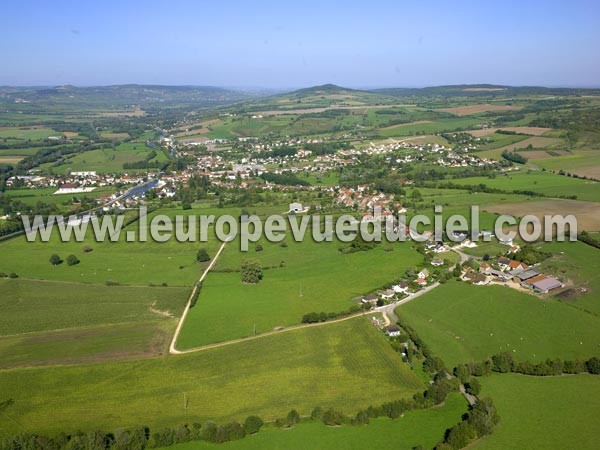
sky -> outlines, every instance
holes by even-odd
[[[485,83],[515,85],[600,87],[600,1],[459,1],[396,0],[346,1],[203,1],[105,0],[53,1],[3,0],[0,9],[0,85],[105,85],[126,83],[239,87],[295,88],[331,83],[349,87],[418,87],[451,84]]]

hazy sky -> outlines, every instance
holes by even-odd
[[[0,85],[89,85],[135,83],[235,86],[297,87],[334,83],[350,87],[398,86],[404,87],[467,83],[562,86],[600,86],[600,1],[567,1],[550,0],[505,2],[475,1],[310,1],[151,1],[107,0],[53,1],[3,0],[0,9]]]

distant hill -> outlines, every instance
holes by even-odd
[[[475,84],[471,85],[452,85],[418,88],[388,88],[371,90],[370,92],[377,93],[383,95],[397,97],[441,96],[466,96],[470,97],[485,96],[505,96],[528,95],[600,95],[600,89],[566,88],[555,88],[531,86],[512,86],[485,84]]]
[[[287,95],[304,96],[323,95],[346,94],[353,94],[361,92],[360,90],[346,88],[333,84],[326,84],[322,85],[300,89],[292,92]]]
[[[26,88],[0,87],[0,102],[29,102],[33,104],[111,107],[116,107],[128,105],[155,105],[205,106],[225,104],[257,97],[250,93],[209,86],[172,86],[128,84],[123,85],[80,87],[68,85],[53,87],[38,87]]]

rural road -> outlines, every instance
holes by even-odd
[[[457,248],[456,247],[452,247],[451,250],[452,251],[456,253],[460,256],[460,263],[461,265],[469,260],[471,257],[463,252]]]
[[[385,306],[377,307],[369,311],[365,311],[340,318],[323,322],[300,324],[270,331],[253,336],[245,337],[227,341],[204,345],[199,347],[183,350],[176,350],[175,345],[184,321],[189,309],[190,304],[196,289],[194,289],[179,323],[171,343],[169,351],[172,354],[181,354],[192,353],[217,348],[253,340],[273,335],[306,328],[322,326],[349,320],[375,312],[381,312],[389,325],[390,321],[389,316],[395,321],[396,317],[394,313],[395,308],[412,300],[430,291],[439,285],[439,283],[435,283],[420,291],[410,295],[403,299]],[[199,281],[198,284],[202,281],[217,259],[226,244],[224,242],[210,265],[205,271]]]

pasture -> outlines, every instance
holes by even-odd
[[[415,251],[410,243],[401,243],[390,246],[383,244],[371,250],[346,254],[340,253],[339,248],[345,246],[341,242],[317,243],[309,239],[298,243],[288,238],[286,248],[276,243],[262,242],[263,250],[257,253],[253,247],[245,254],[239,251],[236,242],[230,243],[223,253],[214,270],[206,278],[196,305],[187,317],[178,342],[178,347],[183,349],[247,336],[272,330],[277,327],[299,324],[303,315],[310,312],[339,312],[352,306],[360,296],[393,281],[404,275],[405,270],[420,263],[423,257]],[[242,283],[239,271],[242,259],[257,258],[267,270],[263,270],[263,279],[258,285],[246,285]]]
[[[482,395],[492,397],[502,421],[491,435],[474,444],[472,448],[484,450],[504,450],[509,448],[536,449],[558,449],[575,448],[583,450],[592,450],[597,448],[600,437],[600,430],[597,425],[600,412],[600,404],[597,400],[600,395],[600,377],[586,374],[551,377],[534,377],[515,374],[497,374],[481,379]]]
[[[462,363],[482,360],[500,352],[511,352],[516,360],[540,361],[547,358],[582,359],[598,355],[600,351],[600,317],[585,312],[554,299],[546,300],[503,286],[475,286],[456,281],[439,287],[421,297],[416,301],[405,304],[396,309],[396,314],[413,327],[435,355],[441,358],[450,368]]]
[[[242,422],[247,415],[256,414],[268,421],[283,416],[293,407],[306,417],[315,406],[334,407],[352,415],[359,409],[394,399],[409,397],[425,388],[424,384],[391,347],[384,335],[362,317],[328,326],[296,330],[247,342],[191,354],[133,361],[81,366],[0,370],[0,398],[13,398],[15,402],[4,414],[13,420],[0,422],[0,433],[31,431],[51,433],[148,425],[152,427],[171,426],[198,421],[215,420],[221,422],[234,419]],[[184,394],[188,403],[184,408]]]
[[[433,448],[442,438],[446,429],[459,422],[462,414],[466,411],[466,403],[458,393],[451,393],[442,406],[425,410],[408,411],[401,418],[394,420],[384,418],[372,419],[368,425],[357,427],[349,426],[329,427],[319,423],[309,422],[300,424],[291,429],[279,429],[272,427],[263,428],[258,434],[248,436],[242,440],[220,444],[224,450],[264,450],[275,449],[298,450],[333,450],[337,449],[352,450],[386,450],[390,448],[390,442],[394,442],[394,449],[411,450],[420,445],[426,448]],[[200,441],[168,447],[169,450],[197,450],[214,449],[215,445]]]

